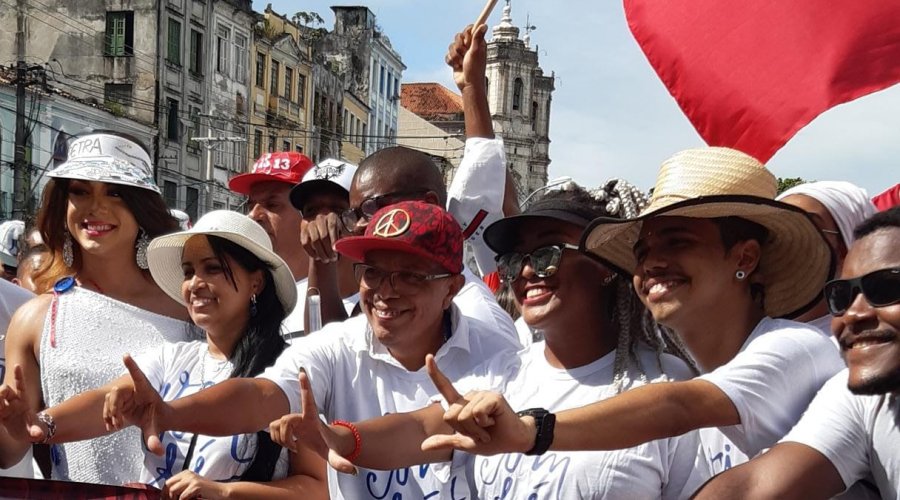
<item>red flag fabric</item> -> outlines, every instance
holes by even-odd
[[[888,87],[900,81],[900,1],[872,0],[624,0],[626,17],[631,31],[651,64],[696,129],[709,145],[735,148],[766,162],[800,129],[821,113],[837,105]]]
[[[897,206],[900,206],[900,184],[898,184],[873,197],[872,200],[876,207],[880,211],[884,211]]]

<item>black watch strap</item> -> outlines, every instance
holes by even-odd
[[[535,419],[536,434],[534,446],[524,454],[528,455],[542,455],[549,449],[553,441],[556,416],[545,409],[541,408],[533,408],[524,410],[518,412],[517,415],[521,417],[526,416],[531,416]]]

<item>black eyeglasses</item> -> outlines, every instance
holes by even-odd
[[[496,259],[500,280],[506,283],[511,283],[520,276],[526,259],[530,261],[534,273],[541,278],[552,276],[558,269],[563,249],[578,250],[578,246],[566,243],[562,243],[538,248],[529,253],[512,252],[500,255]]]
[[[453,273],[435,274],[423,274],[407,271],[386,271],[373,266],[361,263],[354,263],[354,274],[358,283],[370,289],[376,289],[381,286],[385,278],[388,278],[391,285],[395,292],[402,294],[414,293],[419,291],[427,282],[440,279],[451,277]]]
[[[357,207],[352,207],[341,212],[341,220],[348,232],[352,233],[360,222],[367,223],[378,210],[403,199],[414,199],[425,195],[429,190],[416,190],[418,191],[393,192],[367,198]]]
[[[858,293],[862,293],[868,303],[873,307],[883,307],[900,302],[900,268],[889,268],[871,272],[858,278],[833,280],[825,284],[824,294],[828,308],[831,314],[838,316],[844,314],[849,308],[855,299]]]

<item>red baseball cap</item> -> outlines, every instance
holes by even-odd
[[[250,173],[238,175],[229,180],[229,189],[234,192],[245,195],[249,195],[249,191],[254,184],[261,182],[274,181],[287,183],[293,185],[298,184],[306,173],[314,166],[313,162],[306,156],[297,152],[275,152],[263,154],[254,164]]]
[[[363,261],[366,254],[374,250],[387,250],[407,253],[423,257],[440,265],[449,273],[460,273],[463,269],[463,243],[464,239],[461,228],[452,215],[438,206],[420,201],[406,201],[380,208],[373,216],[363,236],[341,238],[334,245],[338,252],[357,261]]]

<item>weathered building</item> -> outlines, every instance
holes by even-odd
[[[343,138],[341,146],[341,157],[351,163],[357,165],[366,155],[364,148],[368,126],[369,108],[367,104],[350,91],[344,91],[342,123],[343,129]]]
[[[431,122],[413,112],[402,105],[399,109],[398,130],[399,137],[397,141],[398,145],[404,146],[421,151],[429,155],[442,172],[446,185],[449,185],[463,155],[465,143],[464,136],[450,133],[438,126],[445,122]]]
[[[492,38],[487,45],[487,72],[488,98],[495,132],[503,138],[509,167],[515,177],[521,193],[527,194],[546,184],[548,176],[547,171],[550,161],[548,151],[550,142],[549,135],[550,108],[554,86],[554,75],[545,76],[539,64],[537,47],[531,48],[528,33],[523,40],[519,38],[520,29],[512,24],[511,7],[507,1],[500,24],[492,29]]]

